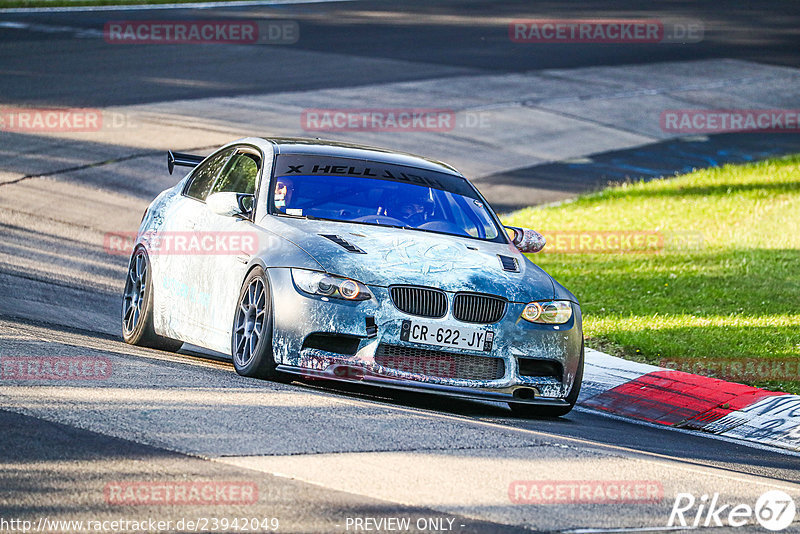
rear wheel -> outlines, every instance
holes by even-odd
[[[140,247],[134,253],[131,257],[123,295],[122,312],[122,328],[123,338],[126,343],[153,348],[166,351],[176,351],[182,346],[183,342],[155,334],[153,323],[153,292],[150,260],[145,249]]]
[[[517,403],[508,403],[513,414],[519,417],[527,418],[548,417],[559,417],[568,414],[574,407],[577,402],[581,387],[584,368],[584,348],[582,344],[579,364],[573,384],[572,389],[566,399],[568,404],[561,406],[545,406]]]
[[[245,280],[239,296],[232,334],[232,354],[234,366],[238,374],[249,377],[273,380],[283,380],[286,376],[277,371],[272,348],[272,301],[268,282],[264,270],[256,266],[249,274]]]

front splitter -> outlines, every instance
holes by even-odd
[[[277,365],[277,371],[314,380],[327,380],[355,384],[364,384],[399,390],[436,394],[445,396],[488,401],[546,406],[565,406],[569,405],[564,399],[539,397],[535,386],[516,385],[505,388],[468,388],[399,379],[375,374],[366,369],[347,366],[332,366],[325,370],[317,370],[285,365]],[[519,395],[521,391],[534,394],[529,398],[524,398]],[[348,369],[346,373],[337,373],[335,369]]]

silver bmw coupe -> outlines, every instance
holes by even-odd
[[[265,379],[328,379],[508,403],[521,416],[559,416],[568,413],[576,403],[583,373],[583,342],[580,307],[575,296],[522,254],[539,252],[545,240],[533,230],[504,226],[476,188],[452,166],[421,157],[378,148],[309,139],[279,138],[245,138],[226,145],[206,157],[168,152],[169,172],[178,164],[192,169],[176,186],[163,192],[148,206],[134,242],[123,296],[122,331],[125,342],[175,351],[185,342],[229,355],[238,374]]]

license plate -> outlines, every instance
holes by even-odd
[[[415,343],[488,352],[492,347],[494,332],[475,328],[447,326],[429,323],[407,320],[403,320],[401,331],[401,340]]]

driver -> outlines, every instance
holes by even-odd
[[[435,204],[432,198],[430,189],[426,188],[416,191],[416,186],[414,191],[404,191],[397,200],[389,215],[406,222],[410,226],[417,227],[431,220],[434,212]]]
[[[284,212],[290,204],[294,193],[294,184],[291,178],[280,177],[276,181],[274,195],[274,207]]]

